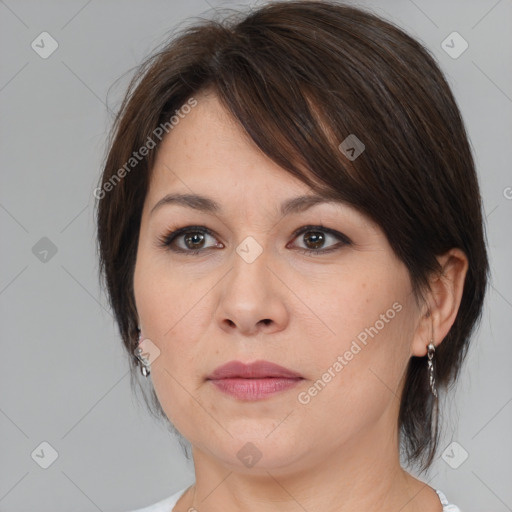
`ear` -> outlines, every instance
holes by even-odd
[[[468,267],[468,259],[462,250],[455,248],[436,258],[441,266],[441,272],[430,279],[430,289],[427,293],[426,298],[427,303],[423,305],[411,348],[411,355],[418,356],[425,356],[427,352],[427,346],[432,338],[436,347],[441,343],[452,327],[458,312],[463,292],[465,279]]]

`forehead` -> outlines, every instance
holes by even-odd
[[[163,139],[159,147],[151,175],[150,194],[172,187],[191,193],[196,193],[214,190],[227,193],[227,189],[241,193],[244,191],[271,194],[286,192],[304,193],[312,190],[309,186],[280,167],[259,149],[233,116],[225,108],[215,94],[210,92],[194,96],[198,104],[180,119]]]

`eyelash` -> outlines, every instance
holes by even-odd
[[[209,235],[216,239],[216,235],[209,229],[203,226],[185,226],[158,238],[158,245],[174,252],[191,256],[203,253],[209,249],[216,249],[214,247],[192,250],[178,249],[170,246],[179,237],[191,232],[194,233],[198,232]],[[329,253],[339,249],[346,245],[351,245],[352,241],[345,235],[335,230],[330,229],[320,225],[308,225],[300,228],[292,233],[293,241],[301,235],[310,231],[316,231],[331,235],[341,242],[327,249],[312,249],[296,248],[300,253],[308,255],[319,255]]]

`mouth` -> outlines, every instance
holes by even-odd
[[[211,381],[217,389],[226,394],[241,400],[259,400],[284,391],[289,390],[296,386],[303,378],[300,374],[287,368],[268,361],[259,360],[252,363],[246,364],[240,361],[231,361],[219,367],[215,370],[207,377],[207,381]]]

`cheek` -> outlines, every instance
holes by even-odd
[[[155,340],[168,338],[185,323],[190,320],[189,315],[201,308],[200,299],[207,291],[207,285],[193,276],[184,275],[172,268],[164,253],[156,254],[149,249],[141,248],[138,254],[134,275],[134,292],[136,305],[144,330],[144,335],[148,337],[154,336]]]
[[[347,408],[364,408],[372,404],[378,409],[383,399],[392,399],[410,355],[409,346],[413,336],[415,305],[411,292],[407,271],[399,269],[394,273],[376,272],[352,273],[340,281],[332,279],[321,286],[310,288],[308,299],[327,328],[322,330],[323,335],[316,334],[305,325],[306,334],[302,348],[304,359],[312,362],[312,371],[308,378],[317,383],[308,395],[322,397],[320,401],[325,400],[326,412],[336,403]]]
[[[311,361],[315,361],[317,370],[297,396],[298,417],[303,417],[312,430],[321,424],[322,438],[315,441],[318,446],[336,439],[336,443],[343,443],[355,438],[369,427],[384,422],[389,422],[389,428],[394,429],[400,401],[400,383],[408,360],[407,337],[402,333],[408,330],[405,307],[379,331],[353,328],[354,336],[338,336],[336,344],[331,344],[325,349],[311,354]],[[367,337],[356,337],[363,332]],[[370,326],[374,327],[375,319]]]
[[[154,389],[162,408],[172,424],[181,432],[188,432],[199,414],[197,402],[193,397],[195,393],[191,377],[197,373],[197,356],[194,352],[194,334],[189,327],[196,325],[191,319],[196,319],[202,305],[199,301],[201,290],[192,285],[174,272],[168,272],[160,262],[155,262],[141,254],[136,265],[134,276],[134,290],[136,305],[145,337],[150,339],[160,350],[158,358],[152,362],[150,376]]]
[[[172,402],[171,397],[175,397],[185,410],[192,405],[191,398],[184,390],[186,388],[193,392],[193,387],[204,368],[199,368],[202,347],[196,342],[212,321],[208,293],[212,286],[210,280],[194,278],[172,270],[164,258],[140,251],[138,257],[134,274],[134,292],[136,305],[145,338],[149,338],[160,350],[159,357],[152,363],[151,374],[155,389],[163,404],[167,401]]]
[[[303,280],[302,289],[308,289],[305,303],[314,312],[317,319],[317,332],[308,332],[308,337],[312,339],[322,337],[322,344],[312,343],[312,347],[315,351],[322,347],[328,352],[339,352],[339,350],[348,349],[352,340],[358,339],[363,343],[367,340],[386,338],[391,331],[396,331],[397,323],[408,314],[403,312],[409,308],[410,287],[407,275],[399,271],[390,276],[383,268],[381,272],[376,268],[370,270],[366,267],[360,271],[353,269],[349,272],[324,277],[314,282]]]

